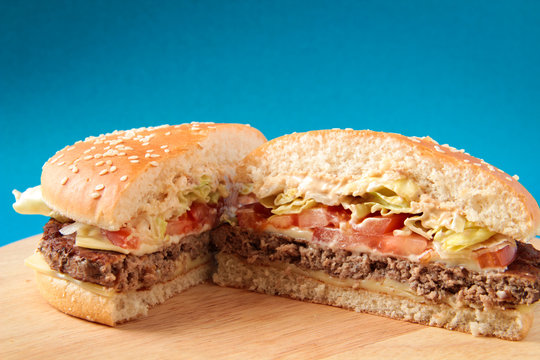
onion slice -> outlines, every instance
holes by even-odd
[[[65,235],[70,235],[78,231],[83,224],[79,222],[74,222],[74,223],[67,225],[61,228],[59,231],[62,235],[67,236]]]

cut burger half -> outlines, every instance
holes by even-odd
[[[103,324],[114,325],[146,314],[150,306],[158,304],[184,289],[207,280],[213,270],[213,255],[209,247],[211,230],[223,219],[227,219],[226,204],[236,198],[231,181],[238,161],[266,140],[259,131],[246,125],[230,124],[193,123],[178,125],[136,129],[92,137],[61,150],[44,164],[40,185],[21,193],[14,191],[16,197],[15,210],[25,214],[40,214],[50,217],[37,250],[25,263],[35,270],[40,292],[51,305],[68,314]]]
[[[410,138],[400,135],[367,131],[325,130],[284,136],[266,143],[246,157],[238,171],[241,186],[235,224],[218,227],[214,234],[214,241],[219,251],[217,256],[218,268],[212,279],[218,284],[327,304],[475,334],[517,340],[525,336],[532,323],[533,307],[540,297],[540,254],[528,242],[539,232],[540,210],[535,200],[515,179],[485,162],[447,145],[440,145],[429,138]]]

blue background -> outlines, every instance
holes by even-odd
[[[57,150],[87,136],[140,126],[200,121],[251,123],[270,138],[295,131],[339,127],[366,128],[430,137],[469,151],[511,174],[516,174],[535,197],[540,198],[537,142],[540,128],[540,1],[532,1],[247,1],[16,1],[0,1],[0,110],[3,175],[0,190],[3,244],[40,232],[46,218],[18,215],[11,210],[11,188],[24,189],[38,184],[42,164]]]

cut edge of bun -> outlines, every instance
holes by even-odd
[[[300,300],[329,305],[356,311],[427,325],[449,329],[472,334],[476,336],[489,336],[509,340],[520,340],[524,338],[532,325],[533,311],[523,312],[511,309],[503,310],[496,309],[486,310],[481,310],[463,307],[456,309],[445,304],[427,303],[420,303],[407,298],[359,289],[348,288],[325,283],[293,272],[288,272],[277,268],[246,263],[234,255],[219,253],[217,257],[217,270],[213,276],[214,283],[223,286],[245,289],[271,295],[278,295]]]

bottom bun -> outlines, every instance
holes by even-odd
[[[286,268],[268,265],[259,265],[249,264],[239,257],[231,254],[219,253],[216,257],[218,265],[217,271],[213,276],[213,280],[217,285],[246,289],[272,295],[279,295],[312,302],[331,305],[356,311],[385,316],[391,318],[396,319],[470,333],[474,335],[491,336],[509,340],[520,340],[525,337],[532,324],[533,315],[532,307],[520,309],[494,309],[484,310],[467,307],[453,307],[447,304],[435,303],[421,303],[408,298],[344,286],[329,284],[302,274],[296,271],[288,271]]]
[[[150,307],[161,303],[178,293],[188,288],[208,280],[214,268],[213,263],[210,262],[197,267],[169,282],[156,284],[150,290],[134,291],[123,293],[116,293],[112,296],[104,296],[85,289],[73,282],[45,274],[36,271],[36,279],[40,293],[53,307],[67,314],[87,320],[111,326],[146,315]]]

